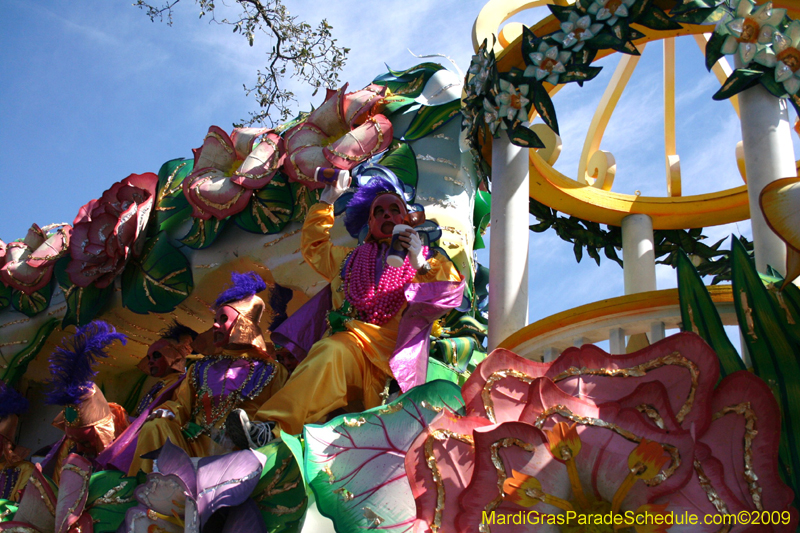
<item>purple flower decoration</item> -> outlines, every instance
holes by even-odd
[[[147,481],[136,489],[135,497],[139,504],[127,511],[125,522],[126,531],[148,531],[151,524],[168,532],[199,532],[216,510],[226,507],[232,508],[227,517],[225,531],[232,530],[232,525],[246,523],[251,527],[248,531],[267,532],[256,506],[248,504],[249,497],[260,479],[266,459],[263,454],[250,450],[237,451],[228,454],[197,459],[189,457],[187,453],[167,440],[166,445],[152,454],[159,471],[148,474]]]

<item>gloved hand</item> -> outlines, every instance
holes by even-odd
[[[423,249],[423,244],[417,232],[413,229],[407,229],[399,234],[398,239],[408,251],[408,258],[411,265],[414,269],[418,271],[429,268]]]
[[[326,185],[320,197],[320,201],[328,204],[333,205],[338,198],[346,191],[350,184],[351,180],[349,172],[344,171],[341,172],[337,181],[331,184]]]
[[[147,420],[151,420],[159,418],[175,419],[175,414],[168,409],[155,409],[147,418]]]

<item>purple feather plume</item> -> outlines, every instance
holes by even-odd
[[[239,301],[267,289],[266,283],[254,270],[246,273],[231,272],[232,285],[223,291],[218,297],[213,306],[217,308],[227,303]]]
[[[0,419],[3,419],[8,416],[14,414],[18,415],[22,414],[28,410],[29,406],[29,401],[13,388],[9,386],[4,382],[0,381]]]
[[[391,192],[399,195],[397,190],[393,183],[385,178],[379,176],[375,176],[362,186],[357,189],[352,198],[348,204],[345,219],[345,227],[350,235],[357,238],[360,232],[362,227],[368,223],[371,205],[379,193]]]
[[[46,394],[46,403],[53,405],[63,405],[78,404],[91,387],[94,377],[97,373],[93,368],[99,358],[107,358],[106,350],[113,341],[118,340],[124,345],[127,339],[125,335],[117,332],[111,325],[102,321],[94,321],[81,328],[77,329],[76,333],[53,352],[50,358],[50,369],[53,377],[47,384],[51,390]]]

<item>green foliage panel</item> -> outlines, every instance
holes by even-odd
[[[404,183],[416,188],[418,180],[418,171],[416,157],[413,150],[408,143],[394,140],[387,154],[381,159],[379,163],[393,171]]]
[[[67,311],[61,323],[62,329],[70,325],[81,326],[85,325],[92,321],[101,311],[109,301],[114,291],[113,283],[104,289],[99,289],[93,284],[85,288],[74,285],[70,279],[66,270],[71,258],[67,256],[62,258],[56,263],[54,271],[56,279],[64,294],[67,305]]]
[[[291,448],[285,442],[277,441],[259,449],[267,458],[260,481],[254,490],[251,496],[256,503],[263,517],[267,530],[271,533],[298,533],[302,528],[303,522],[308,505],[305,486],[300,467]]]
[[[233,218],[236,225],[249,232],[259,234],[274,234],[280,232],[292,218],[294,211],[294,199],[286,176],[279,173],[263,188],[254,193],[247,207]]]
[[[11,303],[13,308],[29,317],[33,317],[48,308],[56,283],[55,277],[53,277],[50,282],[41,289],[29,295],[17,290],[13,290],[11,296]]]
[[[451,102],[435,106],[424,106],[420,109],[412,120],[403,138],[406,141],[412,141],[427,136],[442,126],[454,117],[460,114],[461,104],[461,100],[455,100]]]
[[[0,371],[0,379],[10,386],[14,386],[19,379],[25,372],[30,362],[34,360],[44,345],[47,339],[59,324],[59,319],[55,318],[51,318],[46,321],[37,331],[33,338],[29,340],[25,348],[12,357],[10,361],[7,361],[7,366]]]
[[[430,62],[425,62],[403,71],[396,71],[389,69],[389,72],[378,77],[373,80],[374,84],[386,86],[393,94],[398,95],[412,99],[418,97],[422,92],[426,84],[437,71],[445,69],[441,64]]]
[[[93,533],[115,533],[123,521],[127,510],[136,505],[137,503],[134,497],[134,490],[140,482],[137,478],[124,476],[121,472],[113,471],[102,471],[92,474],[90,479],[86,510],[93,519]]]
[[[220,220],[213,218],[206,220],[195,218],[191,228],[187,234],[179,241],[192,249],[204,249],[212,245],[222,231],[227,223],[228,219]]]
[[[173,311],[193,290],[193,279],[189,261],[183,253],[171,244],[165,232],[160,232],[156,237],[148,241],[140,258],[129,263],[122,276],[122,298],[124,306],[134,312],[144,314],[149,312],[166,313]]]
[[[191,216],[192,208],[182,192],[182,182],[193,170],[194,160],[174,159],[163,164],[159,172],[158,194],[156,202],[156,227],[158,231],[169,230],[180,224]]]

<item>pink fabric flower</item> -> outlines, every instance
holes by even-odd
[[[580,519],[605,514],[627,522],[615,528],[624,531],[664,531],[666,526],[627,523],[638,516],[668,514],[677,519],[668,532],[718,532],[721,523],[704,523],[704,519],[765,511],[781,518],[756,531],[796,531],[798,511],[790,506],[794,495],[778,475],[779,409],[766,383],[744,370],[728,376],[715,388],[719,365],[715,354],[698,336],[682,332],[634,354],[613,357],[592,346],[567,350],[553,363],[533,363],[504,350],[494,351],[462,388],[468,417],[443,412],[416,440],[406,456],[406,469],[417,504],[417,520],[414,531],[480,532],[488,517],[492,533],[527,531],[584,531]],[[699,523],[686,526],[679,521],[690,515],[698,516]],[[568,511],[575,512],[569,524],[558,523],[568,516]],[[740,525],[730,531],[751,531]],[[604,525],[596,531],[612,531]]]
[[[23,241],[10,242],[7,246],[0,242],[0,279],[7,285],[29,295],[43,288],[51,280],[55,263],[68,249],[72,227],[68,225],[61,226],[54,232],[49,234],[34,223]]]
[[[183,190],[185,196],[194,209],[192,216],[206,220],[214,217],[221,220],[227,217],[238,213],[246,207],[254,191],[262,188],[269,183],[283,162],[285,155],[283,139],[271,130],[260,128],[235,128],[230,136],[218,126],[211,126],[206,136],[203,146],[193,151],[195,156],[193,171],[183,182]],[[260,141],[254,148],[254,144],[260,137]]]
[[[373,85],[352,93],[345,93],[347,87],[346,83],[340,90],[327,90],[326,101],[310,114],[304,122],[292,128],[285,134],[287,157],[284,163],[284,170],[291,180],[301,182],[311,188],[320,188],[325,185],[315,181],[314,174],[317,167],[332,167],[349,170],[368,158],[388,148],[392,141],[393,131],[391,122],[383,115],[376,112],[386,93],[386,87]]]
[[[69,248],[71,260],[66,270],[75,286],[86,287],[93,283],[99,288],[107,287],[122,271],[130,258],[140,254],[144,245],[144,233],[152,212],[158,184],[158,175],[151,173],[138,175],[132,174],[105,191],[101,198],[90,201],[80,209],[73,223],[73,231]]]

